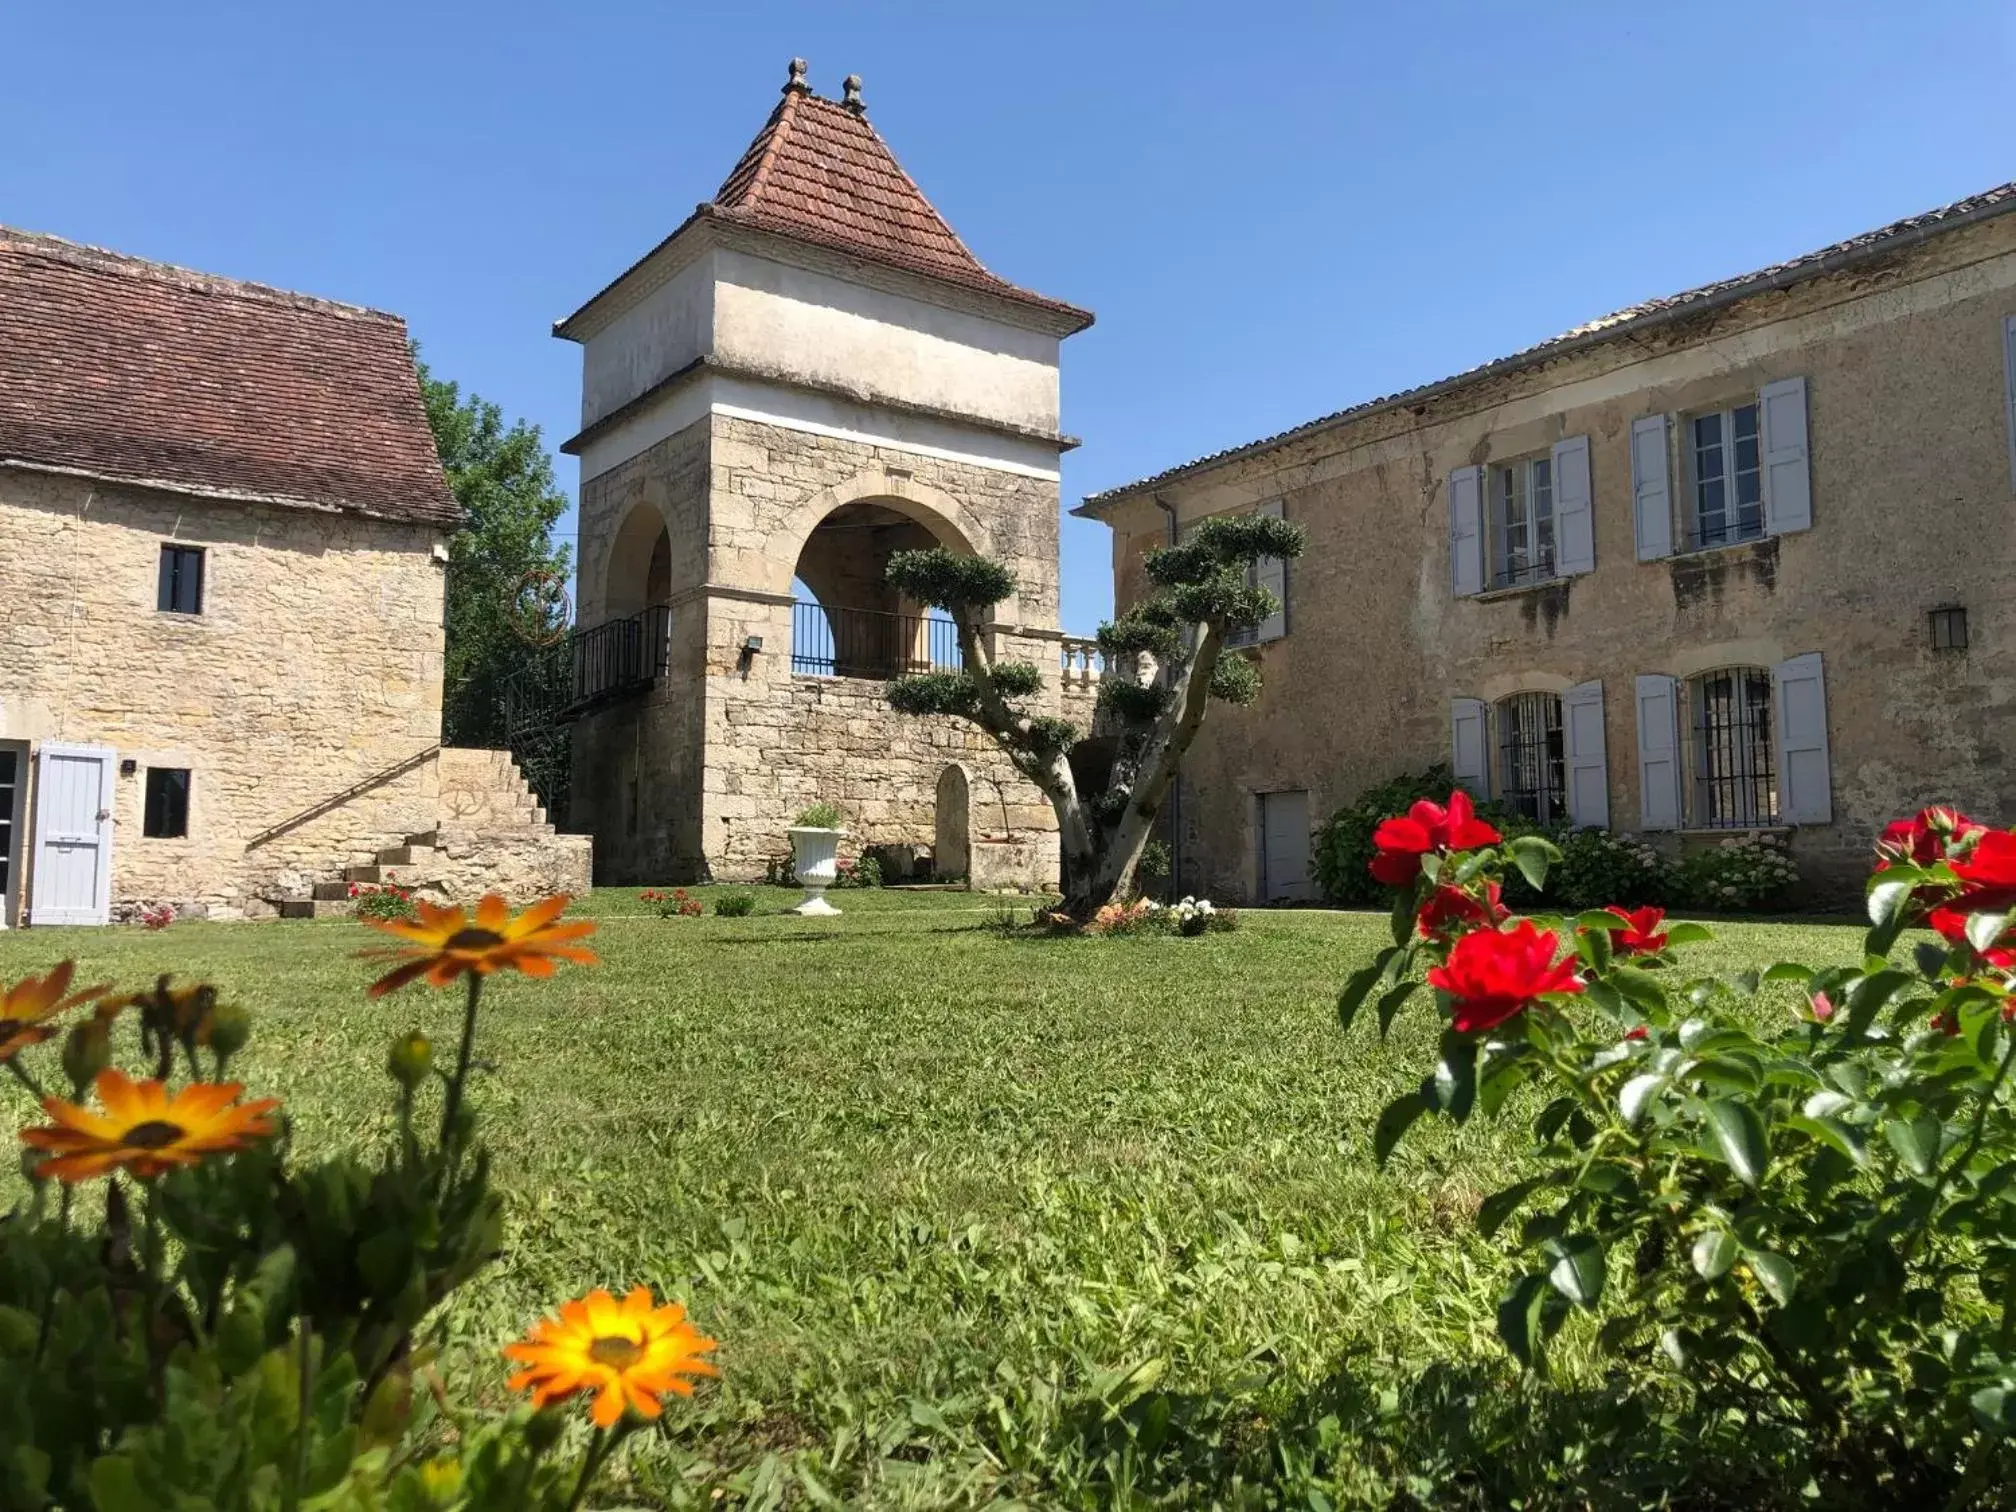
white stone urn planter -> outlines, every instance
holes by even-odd
[[[831,916],[841,912],[824,898],[824,894],[837,878],[839,844],[846,831],[834,828],[793,827],[787,830],[793,847],[796,878],[805,888],[805,898],[785,912],[808,916]]]

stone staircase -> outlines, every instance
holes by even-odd
[[[352,914],[355,906],[352,888],[397,884],[432,902],[468,902],[494,890],[518,904],[555,892],[584,893],[590,885],[593,847],[589,837],[557,833],[507,751],[443,748],[438,755],[439,797],[436,829],[406,836],[399,844],[381,848],[370,862],[346,867],[340,879],[314,883],[309,896],[283,899],[277,904],[282,918],[310,918]]]

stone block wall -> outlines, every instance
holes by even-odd
[[[323,875],[434,825],[438,788],[430,751],[439,741],[442,666],[442,569],[432,556],[439,529],[334,513],[195,499],[19,470],[0,473],[0,740],[107,744],[136,769],[115,779],[111,873],[115,909],[162,901],[221,917],[268,912],[267,898],[286,877]],[[168,541],[205,549],[204,603],[200,616],[166,615],[156,610],[160,547]],[[147,768],[187,768],[192,774],[188,836],[162,840],[141,834]]]

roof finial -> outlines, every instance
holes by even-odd
[[[809,88],[806,79],[808,68],[807,60],[801,57],[793,57],[789,63],[789,76],[783,91],[786,94],[809,94]]]
[[[858,115],[865,114],[865,105],[861,94],[862,80],[858,74],[849,74],[843,82],[843,106]]]

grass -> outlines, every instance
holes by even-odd
[[[541,1311],[589,1286],[644,1283],[684,1300],[721,1344],[724,1378],[634,1455],[630,1500],[655,1505],[1356,1505],[1493,1503],[1469,1448],[1421,1422],[1572,1410],[1575,1369],[1544,1398],[1518,1386],[1492,1333],[1500,1260],[1470,1229],[1475,1201],[1503,1182],[1513,1142],[1485,1126],[1422,1126],[1381,1174],[1368,1145],[1377,1111],[1425,1069],[1434,1029],[1417,1002],[1382,1045],[1367,1016],[1346,1036],[1333,1017],[1336,987],[1384,941],[1383,917],[1317,912],[1248,913],[1239,932],[1194,938],[1040,939],[994,927],[1006,904],[958,893],[838,892],[836,919],[780,917],[795,894],[760,888],[754,918],[662,919],[627,892],[597,892],[602,964],[542,983],[501,979],[486,997],[475,1098],[513,1214],[505,1254],[446,1319],[451,1385],[462,1395],[502,1402],[501,1345]],[[285,1098],[302,1150],[374,1145],[390,1126],[386,1044],[414,1024],[450,1041],[460,995],[414,989],[369,1003],[365,928],[328,922],[0,934],[0,980],[75,953],[88,980],[207,979],[260,1013],[254,1041],[235,1068],[260,1093]],[[1790,957],[1821,965],[1858,957],[1860,932],[1847,927],[1723,923],[1689,963],[1723,973]],[[30,1111],[10,1083],[8,1114]]]

